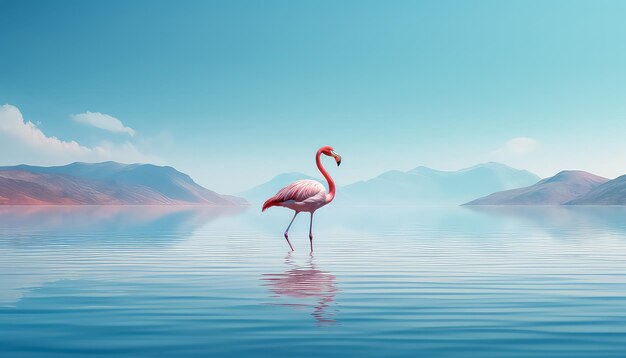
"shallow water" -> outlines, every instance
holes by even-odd
[[[308,216],[298,217],[290,234],[296,251],[291,254],[281,234],[292,215],[281,207],[262,214],[255,208],[243,212],[185,208],[46,208],[0,207],[0,357],[74,356],[248,356],[260,353],[265,356],[460,356],[623,356],[626,340],[626,208],[495,208],[487,209],[453,208],[327,207],[316,213],[314,255],[308,254]]]

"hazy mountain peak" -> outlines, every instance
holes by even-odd
[[[539,177],[527,171],[514,169],[500,163],[483,163],[475,166],[454,171],[442,171],[423,166],[419,166],[406,172],[395,170],[389,171],[369,180],[353,183],[342,188],[337,197],[342,203],[375,204],[436,205],[452,204],[457,205],[478,196],[485,195],[495,191],[516,188],[533,184],[539,181]]]
[[[419,166],[415,168],[408,171],[407,173],[416,174],[423,174],[427,175],[435,173],[441,173],[442,171],[434,169],[429,167],[423,166]]]
[[[430,174],[448,174],[471,171],[485,169],[493,170],[498,171],[516,171],[525,172],[533,174],[526,170],[517,169],[501,163],[495,162],[484,162],[486,163],[481,163],[468,167],[457,170],[439,170],[424,166],[419,166],[409,171],[409,173]]]
[[[477,164],[473,166],[467,168],[465,169],[485,168],[489,168],[504,169],[502,168],[511,169],[515,169],[507,165],[497,162],[489,161],[491,162],[486,162]]]
[[[247,190],[236,194],[236,195],[244,198],[250,202],[256,204],[261,203],[278,192],[282,188],[291,183],[298,180],[309,179],[322,181],[320,179],[298,172],[289,172],[287,173],[282,173],[275,176],[270,180]]]
[[[286,173],[281,173],[273,177],[271,180],[277,180],[292,179],[296,180],[305,179],[316,179],[308,175],[298,172],[288,172]]]

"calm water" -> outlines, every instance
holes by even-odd
[[[456,356],[624,356],[626,349],[626,208],[529,208],[478,210],[463,208],[323,208],[316,216],[315,254],[308,255],[308,219],[304,214],[295,223],[290,236],[297,252],[290,253],[281,235],[291,215],[281,208],[262,214],[255,208],[244,212],[209,210],[141,208],[0,208],[0,357],[75,356],[205,356],[327,356]]]

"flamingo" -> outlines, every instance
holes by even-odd
[[[284,236],[292,251],[295,251],[289,240],[288,232],[297,215],[301,212],[310,212],[310,217],[309,236],[311,252],[313,251],[313,238],[312,231],[313,215],[316,210],[328,204],[334,199],[336,190],[335,184],[333,180],[321,163],[321,154],[328,156],[332,156],[335,160],[338,167],[341,163],[341,156],[334,152],[332,146],[324,146],[317,151],[316,158],[316,165],[328,183],[329,191],[327,194],[323,184],[314,180],[298,180],[288,185],[280,190],[263,204],[262,211],[274,206],[282,206],[295,211],[294,215],[284,233]]]

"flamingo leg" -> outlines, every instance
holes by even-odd
[[[310,221],[309,240],[310,238],[310,249],[312,253],[313,251],[313,247],[312,243],[313,237],[312,232],[313,214],[313,212],[311,212]]]
[[[288,232],[298,213],[297,211],[296,211],[284,234],[284,236],[292,251],[294,251],[293,247],[290,242],[288,236]]]

